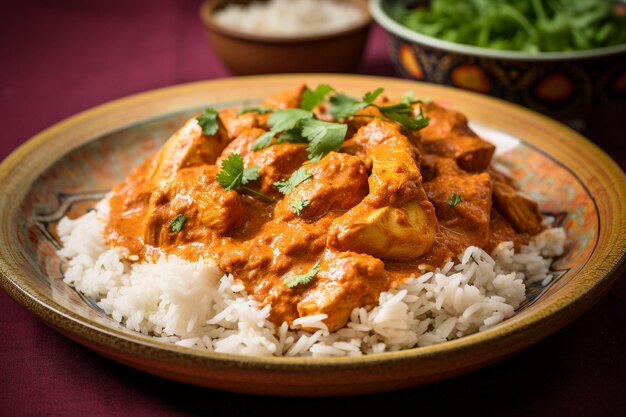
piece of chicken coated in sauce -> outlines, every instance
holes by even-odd
[[[454,253],[460,253],[469,245],[484,247],[489,240],[490,216],[492,205],[492,188],[491,179],[488,173],[469,173],[459,168],[455,160],[429,155],[423,158],[423,167],[427,167],[431,178],[423,183],[426,192],[435,209],[442,230],[446,237],[447,244]],[[459,198],[455,201],[455,195]]]
[[[368,182],[367,172],[359,159],[347,154],[331,152],[317,163],[305,166],[306,170],[312,177],[298,185],[279,202],[275,209],[275,217],[283,221],[289,221],[299,217],[308,220],[313,220],[323,216],[330,211],[345,211],[359,203],[368,192]],[[297,201],[307,201],[308,205],[304,207],[299,215],[294,212],[293,205]]]
[[[316,276],[317,286],[307,293],[297,306],[298,313],[301,317],[318,314],[327,314],[328,318],[324,320],[330,331],[334,331],[344,326],[354,308],[366,305],[373,305],[377,303],[378,294],[386,289],[389,284],[382,260],[369,255],[350,252],[343,252],[337,253],[329,252],[321,263],[320,270]]]
[[[155,156],[152,161],[147,174],[147,179],[156,185],[163,181],[168,181],[175,175],[177,171],[183,168],[208,164],[214,164],[219,156],[230,141],[223,123],[217,118],[218,130],[214,135],[204,135],[202,129],[195,117],[190,119],[177,131],[172,135]]]
[[[367,154],[372,162],[372,171],[369,177],[369,194],[356,206],[334,221],[329,232],[328,241],[329,247],[341,251],[351,251],[368,254],[383,259],[415,259],[429,250],[433,243],[438,229],[438,224],[432,204],[428,200],[421,184],[422,178],[416,160],[415,150],[406,137],[387,123],[376,119],[362,129],[375,145],[367,149]]]
[[[170,181],[162,183],[160,187],[154,190],[150,199],[144,222],[144,240],[146,244],[156,247],[165,246],[175,246],[180,243],[201,241],[225,234],[242,221],[246,213],[242,198],[235,190],[226,191],[216,180],[217,167],[213,165],[205,165],[200,167],[187,168],[179,170]],[[172,230],[170,222],[178,215],[184,215],[186,220],[181,231]]]

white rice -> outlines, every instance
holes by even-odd
[[[102,232],[108,218],[108,200],[102,200],[94,210],[75,220],[64,218],[57,227],[64,247],[58,253],[67,262],[64,281],[87,296],[98,300],[97,305],[115,320],[134,330],[181,346],[219,352],[261,356],[349,356],[384,352],[436,344],[488,329],[511,317],[525,298],[526,284],[535,283],[548,284],[552,278],[549,269],[553,257],[563,253],[566,232],[560,228],[546,229],[516,254],[511,242],[500,243],[491,256],[480,248],[470,247],[442,268],[407,280],[379,296],[379,304],[371,308],[354,308],[347,326],[331,334],[324,323],[325,314],[298,318],[294,323],[295,331],[284,323],[278,327],[268,321],[270,306],[261,307],[258,302],[246,293],[243,285],[220,271],[212,260],[186,261],[175,256],[164,256],[154,264],[124,260],[117,249],[105,246]],[[312,333],[297,328],[317,329]]]
[[[240,5],[232,3],[214,13],[215,20],[222,26],[250,34],[276,36],[304,36],[337,32],[357,25],[363,21],[366,17],[363,11],[354,5],[344,2],[338,2],[326,0],[272,0],[265,2],[253,2],[247,5]]]

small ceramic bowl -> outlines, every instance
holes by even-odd
[[[386,12],[387,0],[370,0],[370,11],[373,17],[387,32],[391,58],[399,73],[406,78],[454,86],[494,96],[518,103],[561,120],[582,117],[591,107],[619,101],[626,105],[626,44],[593,50],[570,52],[548,52],[535,54],[513,51],[504,51],[466,45],[445,41],[415,32],[392,19]]]
[[[340,0],[354,5],[362,10],[365,16],[361,23],[343,30],[324,34],[293,37],[274,36],[250,34],[220,25],[214,17],[215,11],[222,9],[230,3],[249,4],[254,0],[208,0],[201,5],[199,15],[206,29],[209,41],[224,64],[237,74],[241,75],[254,74],[320,72],[347,72],[355,68],[361,57],[367,40],[370,25],[372,20],[365,1],[359,0]]]

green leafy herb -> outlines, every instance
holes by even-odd
[[[345,118],[351,116],[368,105],[368,103],[358,100],[343,93],[338,93],[340,94],[335,95],[330,98],[330,112],[332,116],[336,119]]]
[[[275,134],[274,132],[270,131],[269,131],[262,134],[256,139],[255,140],[252,145],[252,149],[256,151],[264,148],[270,146],[273,138],[274,138]]]
[[[279,181],[274,183],[274,184],[279,190],[282,194],[287,194],[293,190],[296,186],[308,179],[312,177],[312,174],[307,173],[305,167],[302,166],[298,169],[292,173],[292,174],[288,179]]]
[[[302,135],[308,139],[309,145],[307,148],[309,159],[313,162],[317,162],[324,156],[330,152],[338,150],[341,146],[347,133],[347,124],[325,122],[314,119],[309,119],[302,122]]]
[[[296,215],[300,216],[303,209],[310,204],[310,200],[306,199],[297,199],[292,202],[291,206],[292,210]]]
[[[414,2],[388,1],[386,8],[389,15],[403,25],[419,33],[447,41],[501,50],[522,51],[532,53],[552,51],[556,52],[597,48],[626,43],[626,15],[617,11],[624,2],[591,0],[508,0],[504,1],[470,0],[461,2],[457,0],[431,0],[428,7],[413,7]]]
[[[365,102],[369,104],[374,102],[380,95],[384,90],[384,88],[380,87],[373,91],[365,93],[362,99]]]
[[[321,84],[316,87],[315,91],[308,88],[303,92],[300,104],[300,108],[307,110],[311,110],[322,103],[323,103],[327,94],[334,90],[330,85],[326,84]]]
[[[293,129],[301,120],[314,118],[314,114],[310,111],[299,109],[282,109],[276,111],[269,116],[268,121],[272,131],[277,132],[287,131]]]
[[[263,134],[256,139],[253,143],[252,150],[259,150],[271,145],[273,138],[277,136],[280,132],[292,132],[287,136],[280,141],[282,142],[288,141],[290,137],[294,138],[298,136],[297,130],[299,129],[299,124],[302,120],[314,118],[314,114],[310,111],[299,109],[281,109],[273,112],[268,119],[268,123],[270,127],[270,131]]]
[[[169,226],[171,231],[174,232],[180,232],[187,219],[183,214],[179,214],[169,221]]]
[[[307,139],[302,136],[302,132],[300,128],[294,128],[294,129],[284,132],[278,136],[276,143],[278,144],[283,142],[296,143],[306,143]]]
[[[447,202],[448,205],[452,207],[456,207],[458,204],[462,202],[461,196],[458,194],[456,193],[455,192]]]
[[[387,105],[377,105],[372,102],[385,90],[378,88],[371,92],[367,92],[360,101],[343,93],[340,93],[330,98],[330,112],[334,118],[338,119],[352,116],[359,111],[370,106],[377,108],[382,114],[384,120],[393,121],[399,124],[404,128],[408,130],[418,130],[427,126],[429,122],[429,118],[424,116],[421,110],[419,114],[413,115],[414,109],[412,105],[421,102],[420,100],[413,100],[409,98],[403,98],[401,102],[397,104]]]
[[[320,262],[318,261],[307,273],[295,275],[284,281],[284,285],[290,288],[300,285],[305,285],[309,283],[316,276],[320,269]]]
[[[259,107],[247,107],[243,108],[238,111],[238,115],[241,115],[247,113],[252,113],[265,114],[271,112],[273,109],[269,107],[261,106]]]
[[[201,126],[203,134],[210,136],[216,134],[219,128],[219,125],[217,119],[219,114],[218,111],[212,108],[206,108],[204,112],[196,118],[197,122]]]
[[[242,156],[237,153],[233,153],[225,159],[222,163],[220,171],[217,173],[216,178],[222,187],[227,190],[235,190],[242,189],[257,195],[271,202],[276,202],[273,198],[266,195],[244,185],[259,178],[259,167],[255,166],[244,168],[244,162]]]

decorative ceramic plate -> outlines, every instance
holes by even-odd
[[[610,285],[626,256],[626,176],[609,157],[590,142],[564,126],[542,116],[503,101],[450,88],[395,79],[342,75],[282,75],[231,79],[187,84],[135,95],[88,110],[62,122],[37,135],[9,156],[0,166],[1,199],[0,204],[0,284],[14,299],[60,332],[99,353],[130,366],[165,377],[209,387],[249,393],[293,395],[349,394],[388,390],[436,381],[479,368],[521,349],[564,326],[596,302]],[[535,286],[528,291],[527,300],[512,318],[484,332],[434,346],[349,358],[258,358],[206,352],[172,345],[127,329],[104,314],[95,304],[62,281],[62,265],[55,252],[59,244],[55,237],[55,225],[62,216],[83,213],[130,172],[132,168],[154,152],[185,119],[207,106],[220,107],[251,104],[272,93],[295,85],[301,81],[313,86],[324,82],[355,96],[382,85],[391,98],[409,90],[466,114],[477,132],[498,145],[497,162],[506,166],[525,191],[540,202],[541,208],[567,230],[567,252],[553,264],[556,279],[546,287]]]

